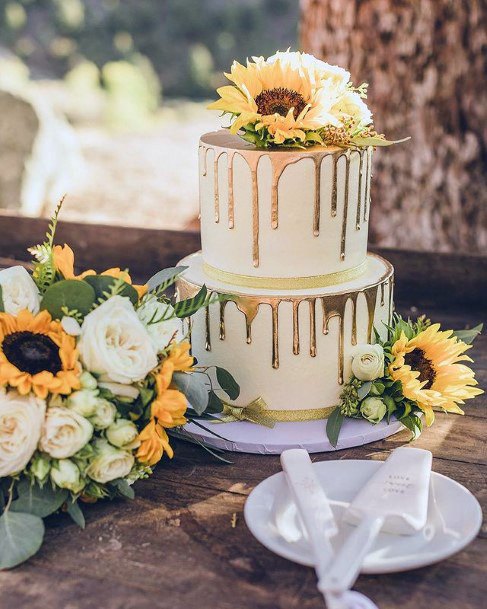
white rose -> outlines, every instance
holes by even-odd
[[[135,448],[141,443],[138,440],[138,430],[135,424],[129,420],[120,418],[109,426],[106,431],[106,436],[109,442],[113,445],[120,448],[131,449]]]
[[[106,375],[108,379],[119,383],[130,384],[144,379],[151,370],[157,366],[157,352],[145,327],[138,317],[129,299],[119,296],[113,296],[106,301],[85,317],[82,327],[82,332],[78,347],[83,363],[88,370],[95,373]]]
[[[20,472],[25,468],[36,449],[40,437],[46,406],[45,401],[31,396],[21,396],[14,391],[6,393],[0,391],[0,478]]]
[[[22,310],[27,309],[36,315],[39,311],[40,305],[40,298],[38,289],[35,283],[26,269],[21,266],[15,266],[0,271],[0,284],[4,308],[5,312],[15,316]]]
[[[174,315],[174,308],[169,304],[160,303],[155,296],[147,298],[142,306],[136,311],[139,318],[144,324],[155,348],[157,352],[163,351],[167,346],[171,340],[181,329],[181,320],[176,317],[157,323],[148,323],[160,319],[163,314]]]
[[[346,91],[338,100],[331,109],[331,113],[341,120],[351,118],[353,121],[355,126],[359,126],[363,127],[369,125],[372,121],[372,114],[363,100],[357,92],[351,91]]]
[[[373,345],[367,344],[363,344],[355,346],[352,352],[352,365],[351,363],[352,372],[357,379],[364,381],[372,381],[384,375],[384,352],[382,346],[378,344]]]
[[[80,450],[88,443],[92,436],[93,432],[93,426],[87,419],[72,410],[65,407],[51,407],[47,411],[43,427],[39,446],[42,451],[57,459],[63,459],[72,456]]]
[[[304,70],[310,75],[313,82],[318,83],[324,80],[328,80],[339,90],[344,90],[350,79],[350,73],[344,69],[338,66],[329,64],[316,58],[312,55],[306,53],[296,52],[278,52],[266,59],[266,63],[271,64],[280,59],[282,65],[290,65],[293,69],[300,70]]]
[[[387,409],[385,404],[381,398],[375,397],[368,397],[361,403],[360,410],[362,416],[370,422],[376,424],[380,422],[384,417],[386,413]]]
[[[98,390],[82,389],[74,392],[70,395],[67,401],[67,407],[80,415],[84,417],[89,417],[95,414],[98,402]]]
[[[75,463],[69,459],[61,459],[54,464],[51,469],[50,474],[51,479],[58,487],[67,489],[75,493],[79,493],[85,484],[80,475],[80,471]]]
[[[130,473],[135,461],[134,457],[130,452],[113,447],[107,442],[103,440],[97,440],[95,450],[95,455],[91,460],[86,470],[86,474],[95,481],[104,484],[118,478],[125,478]]]
[[[105,429],[114,422],[117,411],[115,405],[107,400],[103,399],[98,399],[97,401],[95,413],[89,418],[95,429]]]

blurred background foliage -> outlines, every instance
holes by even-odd
[[[244,62],[246,56],[271,54],[276,50],[296,45],[299,10],[299,0],[0,0],[0,44],[27,65],[32,79],[59,79],[68,76],[76,81],[86,77],[86,82],[114,92],[121,88],[131,90],[132,102],[125,95],[122,102],[127,108],[118,108],[116,112],[128,113],[135,98],[149,109],[159,103],[160,96],[199,99],[213,97],[214,88],[223,83],[222,71],[228,68],[234,58]],[[91,69],[88,64],[94,64],[100,71]],[[81,64],[83,72],[77,74],[76,70]]]

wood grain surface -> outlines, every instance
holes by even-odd
[[[316,590],[314,570],[291,563],[269,552],[252,537],[243,520],[243,506],[250,491],[263,479],[281,470],[277,456],[231,454],[232,465],[222,464],[194,445],[174,441],[176,458],[161,462],[152,478],[137,483],[135,501],[102,502],[84,507],[88,527],[82,532],[64,514],[47,520],[46,540],[39,554],[27,563],[12,570],[0,572],[0,609],[323,609],[323,600]],[[373,598],[381,609],[482,609],[487,597],[487,527],[485,523],[479,535],[464,551],[438,564],[406,573],[360,577],[355,588]],[[78,260],[83,267],[101,259],[102,266],[127,265],[143,274],[148,270],[175,263],[179,257],[197,247],[198,234],[72,225],[61,225],[59,236],[79,248]],[[439,413],[434,427],[426,430],[413,445],[433,451],[433,469],[465,485],[479,500],[486,514],[487,504],[486,396],[481,396],[468,406],[464,417]],[[430,292],[425,302],[421,299],[421,287],[419,283],[408,304],[406,289],[402,294],[404,303],[399,308],[403,314],[425,312],[433,318],[457,328],[485,321],[485,308],[452,302],[447,286]],[[0,255],[4,264],[28,258],[20,253],[25,244],[42,239],[41,221],[20,222],[17,232],[0,217]],[[315,461],[339,459],[385,459],[391,450],[407,441],[407,432],[366,446],[312,456]],[[487,337],[480,337],[472,351],[480,386],[487,387]],[[425,255],[423,265],[418,258],[416,273],[422,272],[425,288],[435,266]],[[394,252],[398,276],[416,254]],[[451,268],[462,269],[463,258],[451,257]],[[458,285],[465,279],[457,275]]]

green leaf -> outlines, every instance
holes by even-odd
[[[3,293],[1,284],[0,286],[0,313],[5,311],[3,299],[2,293]]]
[[[163,292],[173,284],[176,280],[180,274],[188,268],[187,266],[178,266],[161,270],[157,273],[151,277],[147,283],[148,290],[149,292],[155,290],[157,287],[159,292]]]
[[[204,375],[193,373],[175,372],[173,375],[173,381],[180,391],[185,395],[194,411],[200,415],[205,411],[208,405],[209,397],[209,389],[204,379]]]
[[[395,144],[404,142],[409,140],[412,138],[408,137],[398,140],[388,140],[384,138],[369,136],[371,137],[362,137],[358,136],[351,139],[352,143],[357,146],[389,146]]]
[[[21,512],[31,514],[43,518],[58,510],[68,497],[68,491],[64,489],[53,489],[48,485],[40,487],[36,484],[31,485],[29,481],[25,479],[20,481],[16,488],[19,497],[11,503],[10,510],[14,512]]]
[[[106,275],[92,275],[84,278],[84,282],[88,283],[94,290],[95,294],[95,300],[106,298],[105,294],[110,292],[113,284],[119,280],[113,277]],[[138,294],[134,287],[125,282],[122,282],[123,287],[119,293],[119,296],[128,297],[131,301],[134,306],[138,303]]]
[[[212,389],[209,393],[208,405],[206,411],[206,412],[212,414],[217,414],[223,412],[223,402]]]
[[[454,331],[453,336],[467,344],[471,344],[475,339],[481,333],[483,329],[483,322],[473,328],[469,329]]]
[[[416,414],[412,414],[402,418],[400,420],[403,425],[411,431],[412,435],[411,440],[418,438],[421,433],[422,429],[422,423],[420,418]]]
[[[185,318],[191,316],[201,308],[204,307],[207,300],[208,291],[204,284],[199,291],[194,297],[180,301],[175,303],[174,308],[175,313],[177,317],[181,318]]]
[[[216,374],[217,380],[222,390],[228,395],[231,400],[234,400],[238,398],[240,394],[240,387],[230,372],[223,368],[216,366]]]
[[[85,527],[85,519],[82,511],[77,501],[68,501],[67,506],[67,512],[75,523],[82,529],[86,528]]]
[[[358,388],[357,393],[359,400],[363,400],[369,393],[372,387],[372,382],[370,381],[366,381]]]
[[[336,407],[327,420],[326,429],[327,436],[330,443],[336,449],[340,432],[345,416],[341,412],[339,407]]]
[[[387,408],[387,419],[389,423],[390,419],[390,418],[393,413],[397,408],[396,404],[393,398],[389,395],[384,395],[383,394],[382,399]]]
[[[25,561],[36,553],[42,545],[44,534],[44,525],[41,518],[32,514],[26,513],[12,512],[9,510],[0,517],[0,569],[6,569],[11,568]]]
[[[115,479],[110,484],[116,488],[119,494],[129,499],[134,499],[135,495],[134,491],[131,485],[130,486],[126,480],[122,478]]]
[[[89,313],[95,300],[95,292],[93,288],[84,281],[69,279],[59,281],[48,287],[44,294],[41,304],[41,309],[47,310],[54,319],[61,319],[64,315],[62,309],[65,307],[70,310],[76,310],[84,316]]]

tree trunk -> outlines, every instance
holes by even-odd
[[[374,200],[371,227],[371,241],[380,245],[449,251],[485,252],[487,248],[487,176],[486,172],[487,122],[487,90],[485,86],[487,29],[485,0],[321,0],[301,0],[301,41],[303,50],[327,61],[350,69],[354,83],[365,81],[370,84],[368,104],[374,114],[376,129],[392,140],[411,135],[411,141],[380,150],[375,154],[372,196]]]

